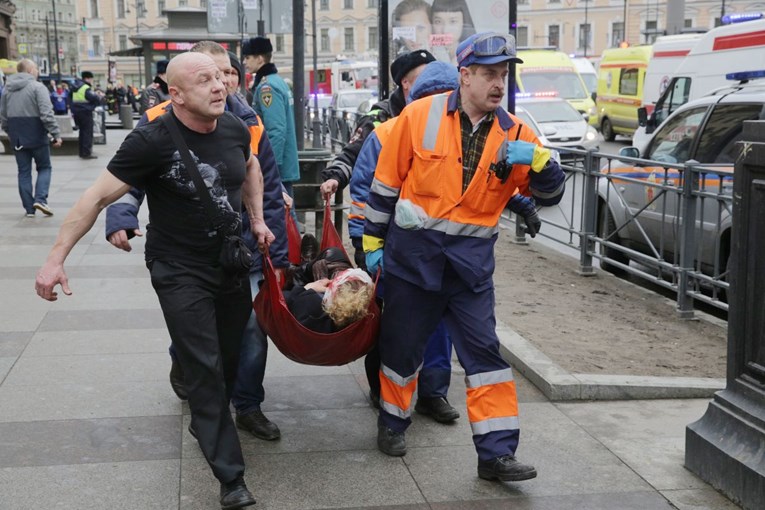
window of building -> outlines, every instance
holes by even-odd
[[[274,50],[278,53],[284,51],[284,35],[282,34],[276,34],[275,41],[276,45]]]
[[[529,46],[528,33],[528,26],[518,26],[516,34],[516,42],[517,46],[524,47]]]
[[[560,40],[560,25],[549,25],[548,28],[548,45],[552,47],[558,48]]]
[[[584,23],[579,25],[579,33],[578,48],[585,51],[589,49],[591,45],[591,39],[590,34],[591,26],[589,23],[585,24]]]
[[[684,22],[684,28],[693,28],[693,20],[691,19],[685,19]]]
[[[624,22],[613,22],[611,26],[611,47],[618,47],[625,40],[624,31]]]
[[[719,17],[715,17],[714,20],[714,27],[717,27],[722,25],[721,18]]]
[[[548,0],[548,3],[553,4],[559,4],[560,2],[560,0]]]
[[[126,11],[125,6],[125,0],[117,0],[116,7],[117,13],[117,17],[120,18],[125,18]]]
[[[330,50],[329,29],[323,27],[320,31],[320,51],[325,52],[331,51]]]
[[[320,10],[329,10],[329,0],[321,0],[320,3]]]
[[[179,7],[184,7],[188,6],[188,0],[179,0]]]
[[[93,52],[94,56],[100,56],[101,54],[101,41],[100,36],[96,35],[95,34],[92,38]]]
[[[200,8],[206,9],[207,7],[207,0],[200,0]]]
[[[98,18],[99,16],[99,9],[98,0],[90,0],[90,4],[91,18]]]
[[[159,17],[160,16],[164,16],[166,15],[162,12],[165,10],[166,6],[166,0],[158,0],[157,4]]]
[[[376,50],[378,47],[378,29],[375,25],[375,27],[368,27],[368,49],[372,50]]]
[[[353,9],[353,0],[344,0],[344,9]]]
[[[354,30],[351,26],[344,29],[344,51],[354,51]]]
[[[367,7],[370,8],[377,8],[378,6],[378,0],[368,0],[367,3]]]
[[[644,33],[645,37],[645,42],[648,44],[652,44],[655,40],[659,34],[657,32],[657,20],[646,20],[645,25],[645,29]]]
[[[119,51],[123,51],[127,49],[127,35],[119,35]]]

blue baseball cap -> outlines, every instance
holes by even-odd
[[[456,52],[458,63],[458,67],[467,67],[474,64],[485,65],[490,65],[505,62],[523,63],[523,61],[516,56],[516,44],[515,39],[512,35],[493,32],[482,32],[470,36],[457,46]]]

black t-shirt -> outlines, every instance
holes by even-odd
[[[159,118],[152,122],[138,127],[128,135],[107,167],[114,176],[133,187],[145,189],[149,208],[149,217],[145,254],[146,260],[160,258],[205,264],[218,262],[222,237],[214,229],[209,215],[199,197],[193,182],[168,131]],[[178,121],[179,129],[190,150],[215,204],[227,221],[227,231],[241,233],[241,189],[246,173],[246,162],[250,156],[250,134],[243,122],[227,111],[218,119],[216,129],[206,134],[194,132]]]

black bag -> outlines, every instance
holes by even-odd
[[[223,239],[219,258],[219,262],[224,271],[230,274],[237,275],[247,274],[252,266],[254,261],[252,252],[240,236],[224,232],[221,215],[213,203],[206,185],[203,180],[186,144],[178,128],[172,113],[168,112],[160,117],[168,129],[178,149],[186,168],[193,180],[198,194],[207,211],[214,228]]]

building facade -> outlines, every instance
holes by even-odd
[[[16,3],[16,10],[14,16],[14,32],[16,47],[15,59],[28,58],[37,64],[42,75],[52,73],[70,74],[73,66],[77,64],[79,58],[77,37],[80,29],[75,0],[27,0]],[[56,45],[56,34],[59,38]],[[56,68],[60,63],[61,69]]]

